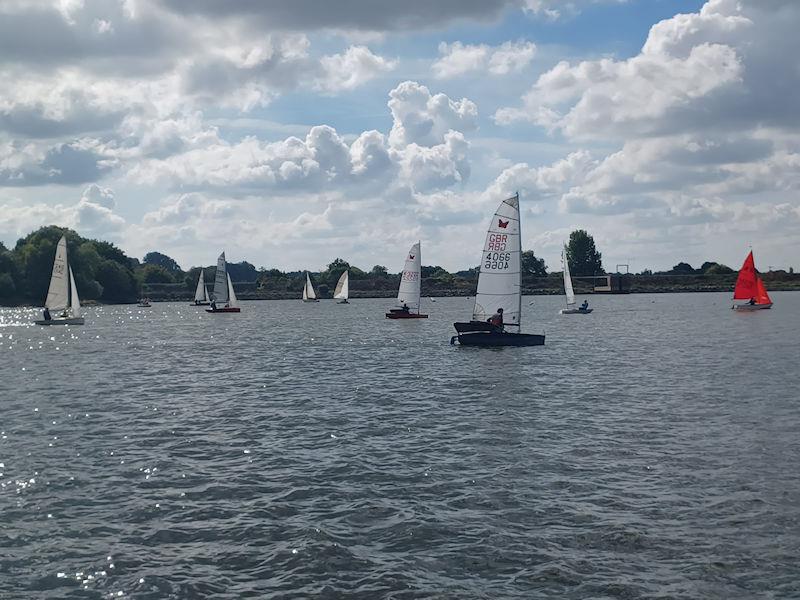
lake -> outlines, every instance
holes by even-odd
[[[242,314],[211,315],[182,303],[87,308],[85,327],[27,327],[38,311],[0,308],[0,599],[80,598],[438,598],[799,598],[800,582],[800,293],[776,292],[772,310],[741,314],[730,310],[730,294],[589,296],[594,314],[558,316],[562,297],[525,297],[523,303],[525,331],[548,335],[544,347],[489,349],[451,347],[452,321],[469,319],[473,300],[447,297],[423,304],[429,320],[389,321],[382,316],[392,300],[353,300],[350,305],[293,301],[242,302]]]

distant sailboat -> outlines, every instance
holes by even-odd
[[[398,308],[392,308],[385,316],[390,319],[407,319],[428,318],[427,314],[420,314],[421,282],[421,244],[418,240],[411,248],[407,256],[401,278],[397,300]]]
[[[736,283],[733,298],[735,300],[749,300],[744,304],[738,304],[733,306],[734,310],[747,311],[758,310],[771,308],[773,304],[769,296],[761,278],[756,271],[754,263],[753,253],[750,251],[745,260],[739,272]]]
[[[227,268],[225,253],[223,252],[218,258],[218,260],[211,306],[206,312],[211,313],[237,313],[241,312]]]
[[[570,274],[568,261],[567,259],[566,246],[562,250],[563,273],[566,304],[566,308],[560,310],[560,314],[588,314],[594,310],[588,307],[580,307],[576,306],[576,301]]]
[[[47,297],[45,303],[45,318],[34,322],[39,325],[83,325],[86,321],[81,315],[81,307],[73,273],[68,261],[68,255],[66,237],[62,236],[57,245]],[[51,315],[56,312],[56,316]]]
[[[204,274],[204,270],[201,266],[195,293],[194,301],[192,305],[197,306],[204,306],[210,304],[210,300],[205,283]]]
[[[333,298],[339,300],[338,304],[348,304],[349,292],[349,270],[345,270],[340,277],[336,286]]]
[[[457,339],[461,345],[478,346],[532,346],[545,344],[545,335],[505,332],[506,327],[520,328],[521,316],[521,236],[519,204],[519,194],[503,201],[495,213],[488,230],[481,260],[475,304],[471,321],[453,323],[458,335],[450,339],[452,344]],[[487,321],[496,320],[498,314],[502,322],[499,326]]]
[[[306,281],[305,285],[303,289],[303,293],[302,298],[303,302],[319,302],[312,284],[310,278],[309,272],[306,272]]]

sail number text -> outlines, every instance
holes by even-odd
[[[402,278],[403,281],[417,281],[419,277],[419,273],[418,273],[414,271],[403,271]]]
[[[484,259],[484,263],[483,267],[486,269],[508,269],[509,267],[510,253],[496,252],[486,252]]]
[[[487,251],[504,252],[506,249],[506,247],[508,236],[507,234],[501,234],[493,233],[489,235]]]

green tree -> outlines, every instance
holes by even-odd
[[[682,274],[680,275],[694,274],[695,272],[694,268],[689,264],[684,262],[680,262],[672,268],[670,272],[674,274]]]
[[[733,269],[723,264],[714,263],[714,264],[705,270],[704,271],[705,274],[714,275],[720,275],[731,274],[735,272]]]
[[[320,273],[320,279],[326,281],[331,285],[335,285],[342,273],[346,270],[351,269],[350,264],[342,258],[337,258],[329,264],[324,272]]]
[[[381,265],[376,265],[371,269],[370,274],[375,277],[385,277],[388,275],[388,271],[386,267]]]
[[[136,277],[139,282],[144,284],[159,283],[174,283],[175,279],[170,271],[161,265],[151,264],[146,264],[136,271]]]
[[[0,298],[7,299],[13,298],[16,294],[16,285],[10,273],[6,272],[2,272],[0,275]]]
[[[132,302],[136,300],[137,296],[137,286],[132,272],[121,264],[112,260],[104,260],[99,264],[96,274],[96,280],[102,286],[103,292],[101,298],[104,302],[114,303],[115,302]]]
[[[522,251],[521,258],[521,267],[523,277],[529,276],[532,277],[547,277],[547,269],[544,260],[535,256],[533,251]]]
[[[571,233],[567,247],[567,258],[572,276],[589,276],[599,274],[604,274],[601,257],[601,253],[596,250],[595,243],[593,237],[584,230],[576,230]]]
[[[162,267],[167,271],[173,274],[177,274],[182,273],[182,270],[176,261],[170,257],[159,252],[152,251],[146,254],[143,259],[143,263],[146,265],[153,265]]]

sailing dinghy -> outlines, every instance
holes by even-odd
[[[83,325],[86,321],[81,315],[81,307],[73,273],[68,261],[68,255],[66,237],[62,236],[58,242],[47,296],[45,303],[45,319],[34,321],[38,325],[48,326],[53,325]]]
[[[339,300],[338,304],[349,304],[348,300],[349,294],[349,270],[345,270],[340,277],[335,288],[335,290],[333,298]]]
[[[418,240],[411,248],[407,256],[401,278],[397,300],[398,308],[393,308],[385,314],[386,318],[393,319],[411,319],[428,318],[427,314],[420,314],[421,282],[421,244]]]
[[[519,194],[503,201],[492,218],[487,234],[480,267],[472,321],[453,323],[458,335],[450,339],[452,344],[457,339],[461,345],[487,347],[510,346],[536,346],[545,344],[545,335],[519,333],[521,317],[521,239],[519,204]],[[487,322],[498,314],[502,315],[502,325],[498,326]],[[515,332],[504,331],[506,327],[516,328]]]
[[[576,306],[576,301],[570,274],[566,250],[565,246],[562,251],[563,272],[566,303],[566,308],[560,310],[560,314],[588,314],[594,310],[590,308],[584,308]]]
[[[204,273],[204,269],[201,267],[197,285],[196,288],[193,306],[205,306],[210,304],[210,298],[205,284]]]
[[[735,286],[733,300],[749,300],[744,304],[735,304],[732,308],[739,311],[751,311],[771,308],[773,304],[769,296],[762,280],[755,268],[753,254],[751,250],[745,260],[739,272]]]
[[[303,302],[320,302],[316,295],[315,291],[311,282],[309,273],[306,271],[306,282],[304,286],[303,291],[302,298]]]
[[[206,312],[211,313],[240,313],[240,309],[228,271],[224,251],[218,258],[212,301]]]

